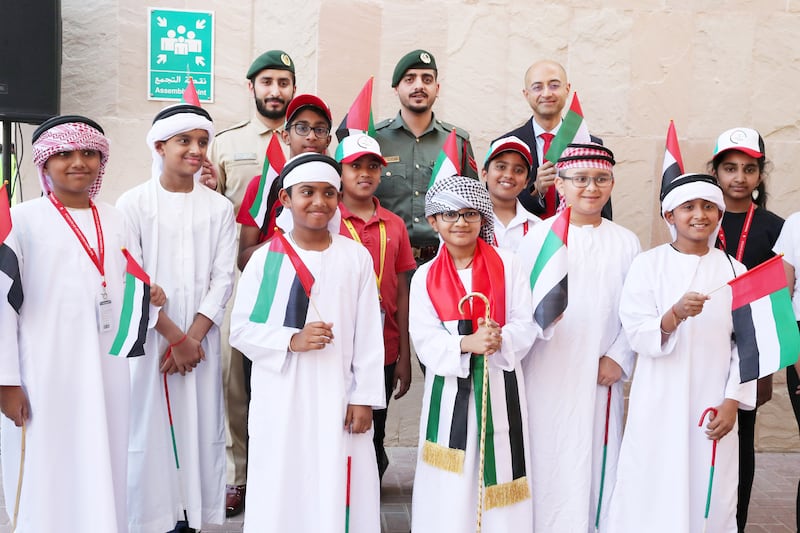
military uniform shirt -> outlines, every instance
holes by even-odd
[[[218,175],[218,181],[217,190],[226,196],[234,205],[234,214],[238,214],[247,186],[254,176],[261,174],[267,147],[273,134],[280,134],[280,130],[275,130],[268,128],[254,115],[250,120],[238,124],[221,132],[216,136],[210,149],[209,158],[215,165]],[[281,139],[281,146],[288,159],[288,147]]]
[[[425,214],[425,196],[435,162],[450,132],[455,126],[443,122],[433,117],[430,125],[417,139],[399,114],[395,118],[386,120],[376,125],[376,137],[381,147],[381,151],[388,164],[383,170],[381,183],[375,193],[382,205],[402,218],[406,224],[412,246],[417,247],[438,245],[439,239],[428,223]],[[478,178],[468,133],[456,127],[458,151],[461,156],[461,174],[471,177]]]

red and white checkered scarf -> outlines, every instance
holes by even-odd
[[[57,125],[44,132],[33,144],[33,161],[36,166],[43,192],[48,195],[52,189],[52,183],[50,178],[45,172],[44,168],[48,159],[57,153],[81,150],[97,150],[101,156],[100,165],[97,177],[89,189],[89,195],[93,200],[100,190],[105,169],[109,154],[109,146],[108,139],[98,130],[83,122],[71,122]]]

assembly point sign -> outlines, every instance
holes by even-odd
[[[148,52],[149,56],[148,73],[148,100],[180,100],[190,77],[192,77],[200,102],[213,102],[213,59],[214,43],[213,12],[203,11],[173,10],[149,8]]]

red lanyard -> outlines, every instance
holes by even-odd
[[[735,257],[737,261],[741,262],[743,257],[744,251],[755,209],[755,204],[751,203],[747,213],[741,233]],[[721,226],[718,234],[722,250],[727,252],[727,243],[724,231]]]
[[[74,233],[100,274],[102,279],[102,287],[106,288],[106,283],[104,275],[104,240],[99,215],[96,207],[93,202],[89,201],[92,212],[96,231],[98,246],[98,254],[92,249],[87,239],[75,221],[61,201],[51,192],[48,196],[50,200],[67,223],[70,228]]]

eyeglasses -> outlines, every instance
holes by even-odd
[[[463,217],[464,221],[468,223],[475,223],[480,221],[482,216],[480,212],[475,210],[469,210],[462,213],[460,212],[451,210],[440,213],[439,214],[442,221],[450,223],[456,223],[459,219]]]
[[[330,128],[322,126],[316,127],[312,127],[307,124],[301,122],[301,123],[292,124],[289,129],[293,128],[298,135],[305,137],[313,130],[315,137],[319,138],[323,138],[327,137],[330,133]]]
[[[592,176],[579,175],[571,177],[565,176],[562,174],[558,174],[562,179],[572,181],[573,185],[578,188],[587,188],[591,180],[599,188],[610,186],[613,181],[613,176],[609,175],[604,175],[592,177]]]

